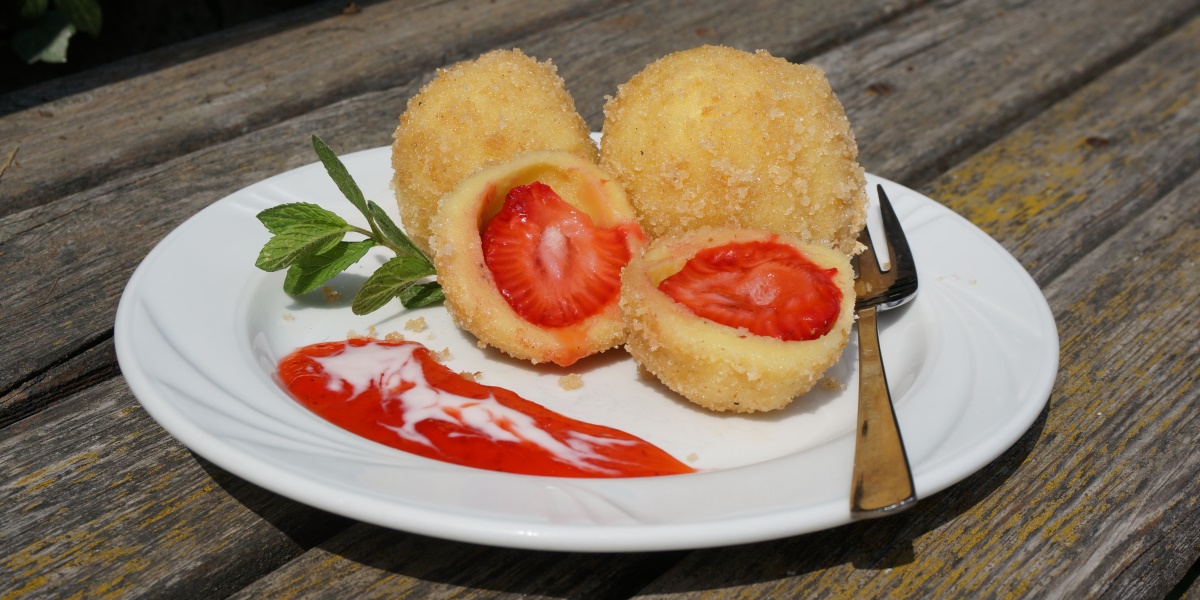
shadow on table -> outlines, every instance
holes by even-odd
[[[309,549],[356,522],[292,500],[260,487],[226,471],[192,452],[193,456],[201,468],[229,495],[260,518],[269,523],[303,549]]]

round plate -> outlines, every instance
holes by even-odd
[[[840,363],[830,371],[832,385],[811,392],[781,412],[752,416],[721,415],[698,409],[638,371],[631,358],[620,349],[581,361],[570,368],[535,367],[477,347],[473,338],[457,329],[441,306],[406,312],[397,302],[369,316],[354,316],[348,305],[359,284],[388,256],[375,252],[330,283],[333,292],[293,298],[281,292],[283,273],[263,273],[253,263],[269,235],[254,216],[274,204],[301,201],[317,203],[364,227],[365,223],[317,163],[254,184],[204,209],[169,235],[145,258],[128,283],[116,315],[115,338],[120,367],[137,399],[164,428],[193,451],[238,476],[300,502],[373,524],[450,539],[519,548],[586,551],[642,551],[692,548],[759,541],[847,524],[857,389],[857,350],[853,338]],[[1034,281],[1004,249],[976,227],[934,201],[894,183],[868,175],[870,194],[882,182],[906,230],[921,275],[918,300],[881,316],[882,350],[919,497],[927,497],[962,479],[999,456],[1032,424],[1047,400],[1057,371],[1058,341],[1052,314]],[[272,377],[278,359],[300,346],[372,331],[380,336],[395,330],[436,350],[450,349],[450,369],[483,373],[480,382],[505,387],[567,416],[621,429],[652,442],[700,471],[690,475],[628,479],[577,479],[515,475],[468,468],[418,457],[359,438],[313,415],[283,392]],[[391,208],[389,149],[380,147],[342,158],[369,198]],[[568,372],[583,375],[583,388],[564,392],[557,379]]]

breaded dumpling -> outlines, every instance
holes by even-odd
[[[563,151],[537,151],[479,170],[442,198],[434,222],[434,259],[447,310],[457,325],[476,336],[482,345],[492,346],[518,359],[569,366],[581,358],[621,345],[625,334],[618,305],[622,267],[643,248],[646,239],[620,186],[591,162]]]
[[[484,166],[505,161],[533,150],[562,150],[595,162],[598,156],[587,127],[551,62],[540,63],[515,49],[491,51],[472,61],[462,62],[442,71],[410,100],[394,134],[392,165],[394,170],[393,185],[405,231],[426,253],[430,251],[431,224],[440,197],[454,189],[464,178]]]
[[[745,229],[702,228],[677,236],[657,237],[640,257],[634,258],[623,271],[620,310],[626,326],[626,348],[641,367],[691,402],[716,411],[750,412],[775,410],[787,406],[794,398],[809,391],[842,355],[853,323],[853,276],[847,256],[833,249],[801,242],[789,236]]]
[[[815,66],[794,64],[761,51],[753,54],[727,47],[703,46],[662,57],[619,87],[617,95],[606,102],[600,166],[615,176],[624,186],[646,232],[651,238],[707,226],[737,226],[791,234],[803,240],[853,253],[857,247],[856,239],[865,222],[867,202],[864,173],[857,161],[857,148],[850,125],[823,72]]]

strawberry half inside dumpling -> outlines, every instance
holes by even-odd
[[[595,314],[616,300],[620,287],[620,272],[631,257],[626,237],[628,229],[620,227],[606,228],[597,227],[589,215],[566,202],[548,185],[538,181],[511,189],[500,212],[488,222],[481,239],[484,258],[499,291],[516,313],[531,323],[548,327],[561,327],[575,324]]]
[[[589,161],[565,152],[534,152],[508,162],[483,169],[462,182],[455,191],[441,199],[435,221],[434,258],[449,312],[456,323],[483,342],[517,358],[568,366],[582,358],[621,344],[625,338],[618,305],[621,269],[646,241],[621,187]]]

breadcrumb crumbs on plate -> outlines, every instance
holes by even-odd
[[[366,333],[360,333],[352,329],[347,332],[347,339],[376,339],[377,335],[375,326],[369,326],[369,327]]]
[[[402,342],[406,340],[405,336],[399,332],[395,331],[391,331],[384,336],[384,340],[391,342]]]
[[[340,296],[340,292],[329,286],[323,286],[321,289],[323,295],[326,302],[330,303],[334,302],[338,300]]]
[[[285,312],[282,316],[282,320],[289,322],[294,321],[295,318],[293,314],[289,312]]]
[[[428,327],[424,317],[416,317],[418,318],[411,319],[406,322],[404,329],[408,331],[417,332],[423,331]]]
[[[440,351],[434,352],[432,353],[433,357],[437,362],[441,363],[445,363],[453,358],[450,350],[448,347]]]
[[[469,381],[478,383],[478,382],[482,376],[482,372],[476,371],[477,372],[462,371],[457,373],[463,378]]]
[[[693,452],[689,454],[686,458],[687,461],[691,462],[695,462],[699,458],[697,454]]]
[[[817,385],[824,390],[833,391],[844,391],[848,387],[835,376],[829,375],[819,380]]]
[[[577,374],[569,374],[558,378],[558,385],[564,390],[569,391],[579,389],[583,386],[583,380],[581,375]]]

